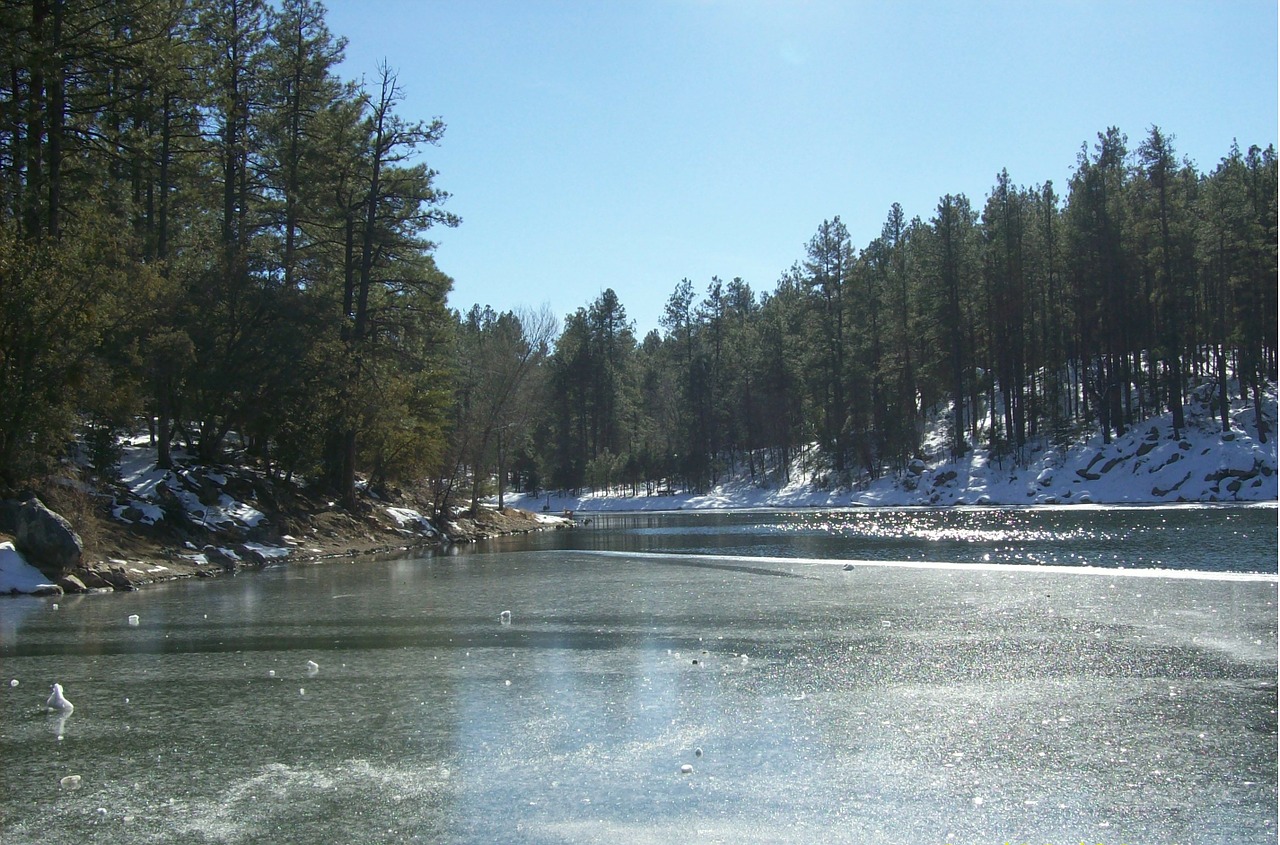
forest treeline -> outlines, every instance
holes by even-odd
[[[111,473],[119,433],[150,425],[159,467],[171,465],[170,443],[214,461],[234,447],[272,475],[305,477],[356,506],[357,477],[377,488],[393,482],[429,490],[439,508],[507,488],[708,487],[732,472],[778,478],[800,451],[816,444],[836,484],[892,472],[920,455],[927,419],[946,411],[953,456],[980,447],[1017,463],[1033,444],[1062,443],[1089,429],[1110,436],[1168,410],[1178,437],[1187,390],[1207,384],[1224,428],[1229,400],[1246,396],[1259,406],[1259,437],[1270,436],[1260,402],[1276,371],[1277,167],[1275,148],[1233,148],[1207,173],[1177,156],[1172,136],[1152,126],[1135,145],[1113,127],[1083,145],[1062,196],[1052,183],[1019,187],[1003,170],[980,208],[963,195],[945,194],[925,220],[892,205],[879,235],[859,249],[838,216],[824,221],[770,290],[755,291],[741,278],[675,283],[658,329],[641,338],[611,288],[561,321],[546,311],[447,308],[451,281],[435,264],[429,229],[458,224],[422,155],[444,135],[443,121],[415,122],[398,113],[403,93],[390,67],[356,85],[337,76],[343,48],[314,0],[115,0],[109,3],[33,0],[4,6],[0,32],[0,486],[14,488],[50,472],[78,441],[100,473]]]
[[[1276,373],[1277,255],[1277,162],[1274,148],[1231,149],[1209,174],[1178,158],[1170,135],[1153,126],[1135,147],[1114,127],[1082,146],[1064,198],[1050,182],[1023,188],[1003,170],[980,208],[963,195],[944,195],[926,221],[892,204],[879,235],[859,250],[838,216],[822,222],[797,261],[769,291],[756,294],[744,280],[713,278],[703,291],[682,279],[666,302],[661,331],[636,340],[616,295],[607,289],[593,304],[570,315],[548,364],[547,411],[524,466],[554,487],[652,486],[659,479],[701,490],[730,473],[757,476],[763,466],[785,475],[792,458],[811,443],[820,446],[832,484],[846,484],[903,468],[920,453],[927,420],[946,411],[952,458],[980,446],[995,460],[1026,461],[1029,445],[1065,444],[1086,431],[1100,431],[1105,441],[1144,420],[1171,411],[1171,437],[1180,437],[1188,388],[1210,385],[1211,405],[1226,431],[1230,399],[1252,398],[1264,442],[1271,426],[1262,410],[1263,391]]]

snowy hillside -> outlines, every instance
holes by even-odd
[[[590,495],[575,497],[528,498],[517,506],[581,511],[783,507],[799,507],[1108,504],[1199,502],[1275,502],[1277,498],[1277,450],[1274,435],[1260,443],[1252,404],[1238,401],[1232,405],[1230,432],[1223,432],[1205,403],[1194,398],[1186,408],[1186,428],[1180,441],[1173,441],[1170,414],[1141,423],[1106,445],[1098,433],[1063,450],[1047,446],[1026,466],[1015,467],[1007,457],[1002,464],[990,461],[988,451],[979,447],[954,463],[946,457],[940,428],[928,442],[941,457],[913,462],[907,473],[885,476],[860,488],[824,490],[799,468],[792,472],[793,483],[769,489],[742,479],[721,485],[708,493],[645,497]],[[1274,431],[1277,405],[1274,385],[1268,392],[1263,413]]]

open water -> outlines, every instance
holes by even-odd
[[[1225,507],[702,514],[593,517],[589,526],[412,559],[283,566],[221,580],[174,583],[123,594],[0,601],[0,843],[659,843],[1274,843],[1277,835],[1276,509]],[[64,719],[41,709],[54,681],[76,706]]]

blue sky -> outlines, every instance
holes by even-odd
[[[397,72],[406,96],[399,112],[408,118],[442,117],[448,128],[441,145],[424,153],[462,226],[435,232],[438,264],[455,280],[450,306],[464,310],[477,302],[501,309],[547,305],[560,318],[613,287],[641,335],[657,326],[663,303],[684,276],[703,292],[713,276],[740,276],[756,290],[771,290],[824,219],[840,215],[859,249],[876,237],[893,201],[927,221],[943,193],[965,193],[979,206],[1004,167],[1018,185],[1053,181],[1062,194],[1082,144],[1114,124],[1137,146],[1153,123],[1174,136],[1176,151],[1210,171],[1237,137],[1242,147],[1277,143],[1277,4],[1275,0],[1040,2],[773,0],[522,0],[328,0],[330,29],[349,40],[342,75],[372,79],[384,59]]]

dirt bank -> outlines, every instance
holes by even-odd
[[[209,578],[273,564],[366,556],[391,556],[407,554],[415,550],[476,541],[499,536],[570,527],[572,521],[511,508],[480,508],[477,513],[458,513],[438,529],[419,516],[410,497],[399,495],[394,503],[366,496],[355,513],[336,507],[333,502],[296,490],[264,489],[260,485],[251,498],[260,517],[250,529],[240,525],[210,525],[191,519],[144,520],[117,505],[119,497],[88,494],[64,485],[37,491],[42,500],[69,520],[84,542],[83,564],[58,582],[64,592],[95,590],[134,590],[149,584],[190,577]],[[0,540],[12,540],[12,526],[4,526]]]

